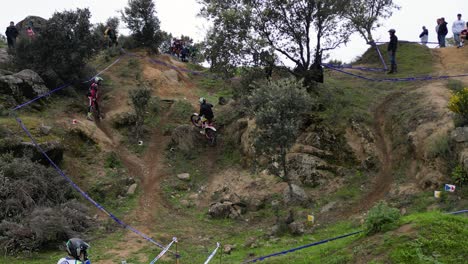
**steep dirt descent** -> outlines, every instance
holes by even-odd
[[[375,135],[377,154],[380,162],[380,166],[378,174],[373,180],[371,190],[365,194],[356,207],[350,212],[357,213],[367,211],[378,201],[384,199],[386,195],[391,189],[391,187],[394,182],[392,171],[395,164],[394,156],[392,152],[392,143],[391,136],[386,134],[385,130],[386,126],[389,126],[386,111],[398,98],[405,95],[405,92],[395,92],[385,98],[383,102],[376,108],[374,115],[374,125],[373,130]],[[417,138],[424,138],[430,136],[430,131],[437,129],[448,130],[451,126],[451,118],[446,107],[448,102],[449,94],[448,90],[441,80],[432,82],[424,82],[422,86],[412,92],[420,92],[424,95],[427,106],[439,113],[442,119],[425,124],[421,125],[416,132]],[[436,71],[434,74],[445,75],[468,74],[468,64],[466,60],[468,53],[466,49],[464,50],[453,48],[444,48],[442,49],[433,49],[431,51],[435,59],[434,67]],[[413,157],[410,168],[411,175],[416,175],[416,161]],[[460,77],[459,79],[468,79],[468,77]],[[423,154],[417,153],[419,157]]]

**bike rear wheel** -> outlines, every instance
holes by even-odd
[[[206,129],[205,131],[205,135],[209,142],[210,146],[212,146],[216,145],[216,132],[210,129]]]
[[[191,121],[194,126],[197,127],[201,127],[202,125],[200,118],[200,116],[196,115],[192,115],[191,117]]]

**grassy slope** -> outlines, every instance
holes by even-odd
[[[451,255],[462,256],[468,252],[466,244],[460,243],[466,236],[467,220],[461,216],[449,216],[439,213],[434,212],[407,216],[401,220],[400,225],[412,224],[410,236],[402,235],[394,230],[373,237],[355,236],[306,249],[283,256],[269,259],[263,263],[353,263],[362,259],[391,260],[397,263],[417,263],[430,258],[449,259]],[[222,263],[238,263],[246,259],[249,255],[252,257],[265,255],[354,231],[360,229],[359,224],[347,221],[333,224],[329,226],[319,225],[309,228],[313,233],[300,237],[285,236],[278,239],[269,239],[264,235],[268,229],[258,224],[261,219],[272,224],[273,218],[268,208],[253,216],[255,223],[244,223],[228,220],[209,220],[204,211],[193,208],[183,210],[187,217],[180,219],[159,216],[159,221],[163,226],[164,234],[180,234],[181,226],[199,229],[200,237],[187,237],[181,234],[178,249],[182,256],[181,263],[202,263],[218,241],[224,244],[232,244],[237,245],[232,254],[222,256]],[[371,83],[334,73],[330,73],[325,84],[319,90],[321,101],[327,108],[320,116],[329,124],[336,127],[345,128],[351,118],[371,125],[372,110],[380,100],[392,92],[401,89],[408,89],[414,87],[414,83],[391,84],[387,83]],[[400,66],[398,75],[402,77],[409,74],[422,75],[431,73],[430,54],[424,47],[401,45],[399,55],[407,54],[408,58],[399,59]],[[91,256],[96,264],[101,259],[118,259],[108,254],[109,249],[123,239],[123,231],[119,230],[110,234],[102,234],[103,238],[92,241]],[[0,263],[49,263],[57,260],[64,253],[56,251],[37,254],[32,258],[20,258],[0,257]],[[201,79],[198,84],[200,92],[213,100],[220,95],[229,96],[229,92],[215,87],[220,85],[218,81]],[[142,249],[138,252],[150,258],[157,256],[158,250],[140,238]],[[202,167],[194,160],[184,164],[184,171],[192,170],[195,177]],[[370,51],[363,56],[361,63],[377,62]],[[252,247],[243,245],[249,237],[258,237],[257,246]],[[128,259],[128,263],[140,263],[138,258]],[[173,258],[166,258],[161,263],[173,263]],[[382,244],[375,243],[375,237],[382,237]],[[456,244],[460,251],[449,251]],[[229,159],[229,155],[222,154],[220,159]],[[170,235],[164,235],[164,241],[170,241]],[[429,197],[431,193],[424,193],[424,199]],[[342,197],[338,195],[326,199],[334,199]],[[177,199],[173,199],[173,203],[177,207]],[[426,204],[419,209],[423,210],[428,206]],[[37,122],[35,119],[27,122]],[[346,192],[343,196],[349,198]],[[452,231],[457,232],[454,237]],[[119,67],[123,75],[124,71]],[[414,237],[420,238],[414,241]]]

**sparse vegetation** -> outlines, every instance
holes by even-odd
[[[400,213],[398,209],[390,207],[384,202],[380,202],[370,209],[365,220],[365,229],[367,234],[370,235],[380,232],[385,231],[392,227],[392,225],[396,223],[400,217]]]
[[[449,109],[453,112],[459,115],[463,118],[464,123],[468,123],[468,88],[464,88],[464,89],[454,93],[450,99],[448,106]]]

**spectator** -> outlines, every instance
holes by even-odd
[[[468,39],[468,22],[467,22],[464,30],[461,31],[460,36],[462,44],[463,47],[466,39],[467,41]]]
[[[461,19],[462,15],[460,14],[457,15],[457,20],[454,21],[452,25],[452,30],[454,37],[454,41],[458,48],[462,47],[462,45],[460,37],[461,32],[464,28],[465,22]]]
[[[422,28],[423,30],[421,34],[419,36],[420,40],[421,38],[421,43],[424,45],[426,45],[428,41],[428,31],[426,27],[424,25]]]
[[[390,42],[389,42],[387,50],[389,53],[391,65],[391,69],[388,73],[390,74],[398,72],[397,71],[396,56],[396,52],[398,43],[398,39],[396,35],[395,34],[396,31],[393,29],[391,29],[388,31],[390,35]]]
[[[16,43],[16,39],[18,35],[18,31],[16,27],[15,26],[13,21],[11,21],[9,27],[7,27],[5,34],[7,37],[8,47],[12,49],[13,48],[14,48]]]
[[[445,22],[445,18],[441,17],[443,18],[440,18],[440,22],[438,30],[438,39],[439,45],[441,48],[446,46],[445,41],[446,43],[446,36],[448,33],[447,22]]]
[[[27,29],[27,34],[29,38],[30,42],[33,38],[34,40],[35,34],[35,33],[31,27],[29,25]]]

